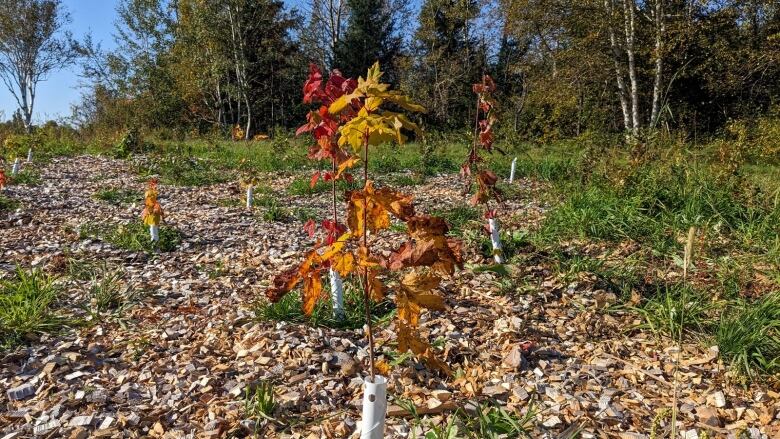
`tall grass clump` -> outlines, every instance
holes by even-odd
[[[28,337],[55,331],[67,323],[67,319],[57,314],[54,306],[57,299],[58,290],[54,283],[54,279],[38,270],[27,272],[18,268],[13,278],[0,281],[0,346],[9,346],[17,343]]]
[[[755,377],[760,373],[775,374],[780,372],[780,292],[773,292],[751,303],[746,301],[735,304],[722,314],[715,336],[722,358],[736,371],[745,377]]]

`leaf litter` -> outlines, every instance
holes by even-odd
[[[97,239],[79,237],[78,229],[89,220],[118,224],[135,222],[144,206],[101,203],[92,194],[106,187],[144,188],[144,184],[124,161],[86,156],[56,159],[41,169],[43,185],[6,187],[6,195],[22,202],[20,208],[0,215],[0,277],[9,278],[16,266],[40,268],[58,276],[59,306],[80,320],[69,329],[51,334],[31,334],[24,345],[3,350],[0,365],[0,437],[233,437],[328,438],[355,437],[360,414],[362,383],[368,361],[363,331],[256,320],[253,309],[275,274],[294,265],[311,242],[302,221],[268,222],[255,211],[224,204],[224,199],[242,197],[237,182],[197,188],[161,186],[160,199],[166,207],[165,226],[178,228],[183,238],[176,251],[156,254],[123,250]],[[521,293],[504,294],[496,272],[463,270],[440,284],[446,310],[426,313],[419,320],[419,332],[434,343],[455,373],[451,379],[407,358],[395,362],[394,323],[376,329],[379,360],[388,367],[390,403],[386,437],[409,437],[459,411],[473,417],[477,402],[491,401],[517,413],[535,409],[532,437],[585,437],[647,438],[668,433],[677,349],[650,334],[635,330],[637,316],[626,312],[604,313],[602,308],[617,300],[587,277],[567,284],[541,264],[510,267],[535,281]],[[780,394],[767,382],[742,386],[728,380],[716,348],[701,344],[685,343],[678,377],[680,430],[684,437],[780,437]],[[111,315],[87,313],[84,282],[67,275],[67,266],[73,259],[88,264],[110,263],[121,271],[122,291],[140,291],[133,305]],[[433,177],[411,190],[416,202],[428,210],[464,204],[457,175]],[[244,396],[261,382],[272,382],[277,406],[271,419],[251,419],[245,411]],[[271,187],[283,207],[328,210],[328,194],[300,197],[282,195],[292,177],[276,179]],[[506,211],[523,221],[538,222],[545,209],[531,197],[507,202]],[[394,247],[393,231],[378,237],[376,246],[386,257]],[[467,264],[486,264],[488,260],[476,250],[466,249]],[[420,424],[405,410],[408,401],[428,420]],[[538,191],[537,183],[520,179],[521,192]]]

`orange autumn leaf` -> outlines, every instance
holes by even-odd
[[[353,168],[353,167],[361,160],[357,157],[352,156],[343,161],[338,165],[337,172],[335,178],[339,179],[343,173],[349,169]]]
[[[351,253],[342,253],[334,256],[331,260],[331,266],[343,277],[354,271],[356,266],[355,261],[354,255]]]
[[[417,327],[419,320],[422,308],[437,310],[445,310],[444,298],[431,292],[439,285],[441,278],[431,273],[424,273],[412,271],[405,275],[401,282],[401,288],[397,296],[396,300],[399,318],[411,326]]]
[[[315,308],[316,303],[322,296],[322,281],[319,270],[311,270],[304,279],[303,293],[302,298],[303,311],[305,315],[310,316]]]
[[[379,360],[375,362],[375,368],[377,372],[381,375],[385,376],[389,376],[389,374],[392,368],[386,361],[382,360]]]
[[[356,236],[361,236],[365,233],[364,214],[369,231],[374,232],[388,228],[390,224],[390,213],[403,221],[415,214],[412,202],[412,197],[393,191],[388,188],[375,189],[372,181],[368,180],[364,189],[359,191],[353,191],[350,197],[350,203],[348,207],[348,225]]]
[[[309,277],[312,272],[318,270],[321,263],[321,258],[316,249],[311,251],[303,261],[298,265],[290,268],[275,276],[272,282],[272,286],[266,290],[266,295],[272,303],[278,302],[285,295],[291,291],[303,280]]]
[[[367,286],[371,299],[375,301],[380,301],[384,299],[386,289],[384,285],[378,277],[379,273],[379,270],[383,264],[377,256],[369,255],[367,247],[361,246],[358,250],[358,266],[362,267],[361,275],[368,275]]]
[[[8,182],[8,180],[3,169],[0,169],[0,189],[3,189],[6,185]]]
[[[456,268],[462,268],[463,262],[459,240],[445,236],[449,229],[442,218],[428,216],[419,216],[408,219],[407,227],[412,239],[403,244],[390,256],[388,267],[392,270],[399,270],[406,267],[431,267],[435,272],[449,275],[453,274]]]
[[[388,228],[390,224],[388,212],[379,204],[375,202],[370,193],[371,189],[370,182],[368,181],[366,190],[362,191],[353,191],[350,197],[350,203],[347,210],[347,224],[355,236],[364,236],[366,228],[372,232],[374,232]],[[365,219],[367,224],[363,223]]]
[[[437,358],[433,349],[429,344],[417,336],[414,328],[399,321],[398,330],[398,348],[399,352],[405,352],[410,351],[430,367],[437,369],[448,375],[452,374],[451,370],[448,365]]]

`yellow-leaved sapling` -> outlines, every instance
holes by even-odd
[[[376,374],[377,370],[386,370],[385,364],[375,362],[374,341],[370,303],[386,299],[386,287],[382,280],[389,271],[403,271],[400,283],[395,292],[398,351],[402,353],[409,351],[428,365],[448,374],[452,373],[445,362],[437,358],[434,348],[426,341],[420,327],[421,315],[425,310],[442,311],[447,308],[439,290],[442,277],[452,275],[456,268],[462,268],[461,243],[447,235],[449,229],[444,219],[416,213],[411,197],[387,187],[376,187],[368,175],[370,150],[381,144],[393,142],[405,143],[407,131],[419,133],[419,128],[403,114],[381,108],[386,103],[411,112],[422,112],[424,108],[380,81],[382,74],[377,63],[369,69],[365,78],[360,77],[354,89],[335,99],[326,109],[331,118],[342,123],[338,127],[338,148],[351,151],[353,158],[344,162],[351,166],[358,158],[362,161],[364,187],[347,193],[347,229],[330,244],[319,242],[300,264],[277,275],[266,294],[273,303],[303,282],[303,309],[309,315],[322,295],[322,274],[332,266],[343,276],[357,276],[363,288],[370,375],[364,381],[363,415],[361,431],[363,439],[378,439],[383,437],[387,402],[386,395],[387,378]],[[386,258],[372,251],[372,237],[391,226],[391,216],[406,224],[407,238]],[[351,115],[343,120],[341,115]]]
[[[145,207],[142,213],[142,219],[145,225],[149,226],[151,241],[155,242],[159,241],[159,227],[164,218],[164,214],[158,199],[158,180],[153,178],[149,180],[147,189],[145,193]]]

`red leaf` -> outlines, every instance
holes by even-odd
[[[310,183],[310,187],[313,188],[315,187],[320,177],[320,171],[316,171],[318,172],[315,172],[311,179]]]
[[[323,93],[321,89],[322,85],[322,75],[320,70],[315,64],[311,63],[309,66],[309,76],[303,87],[303,103],[311,103],[318,99],[322,98]]]
[[[309,237],[313,237],[315,233],[316,228],[316,224],[313,219],[309,219],[305,224],[303,228],[307,233],[308,233]]]

